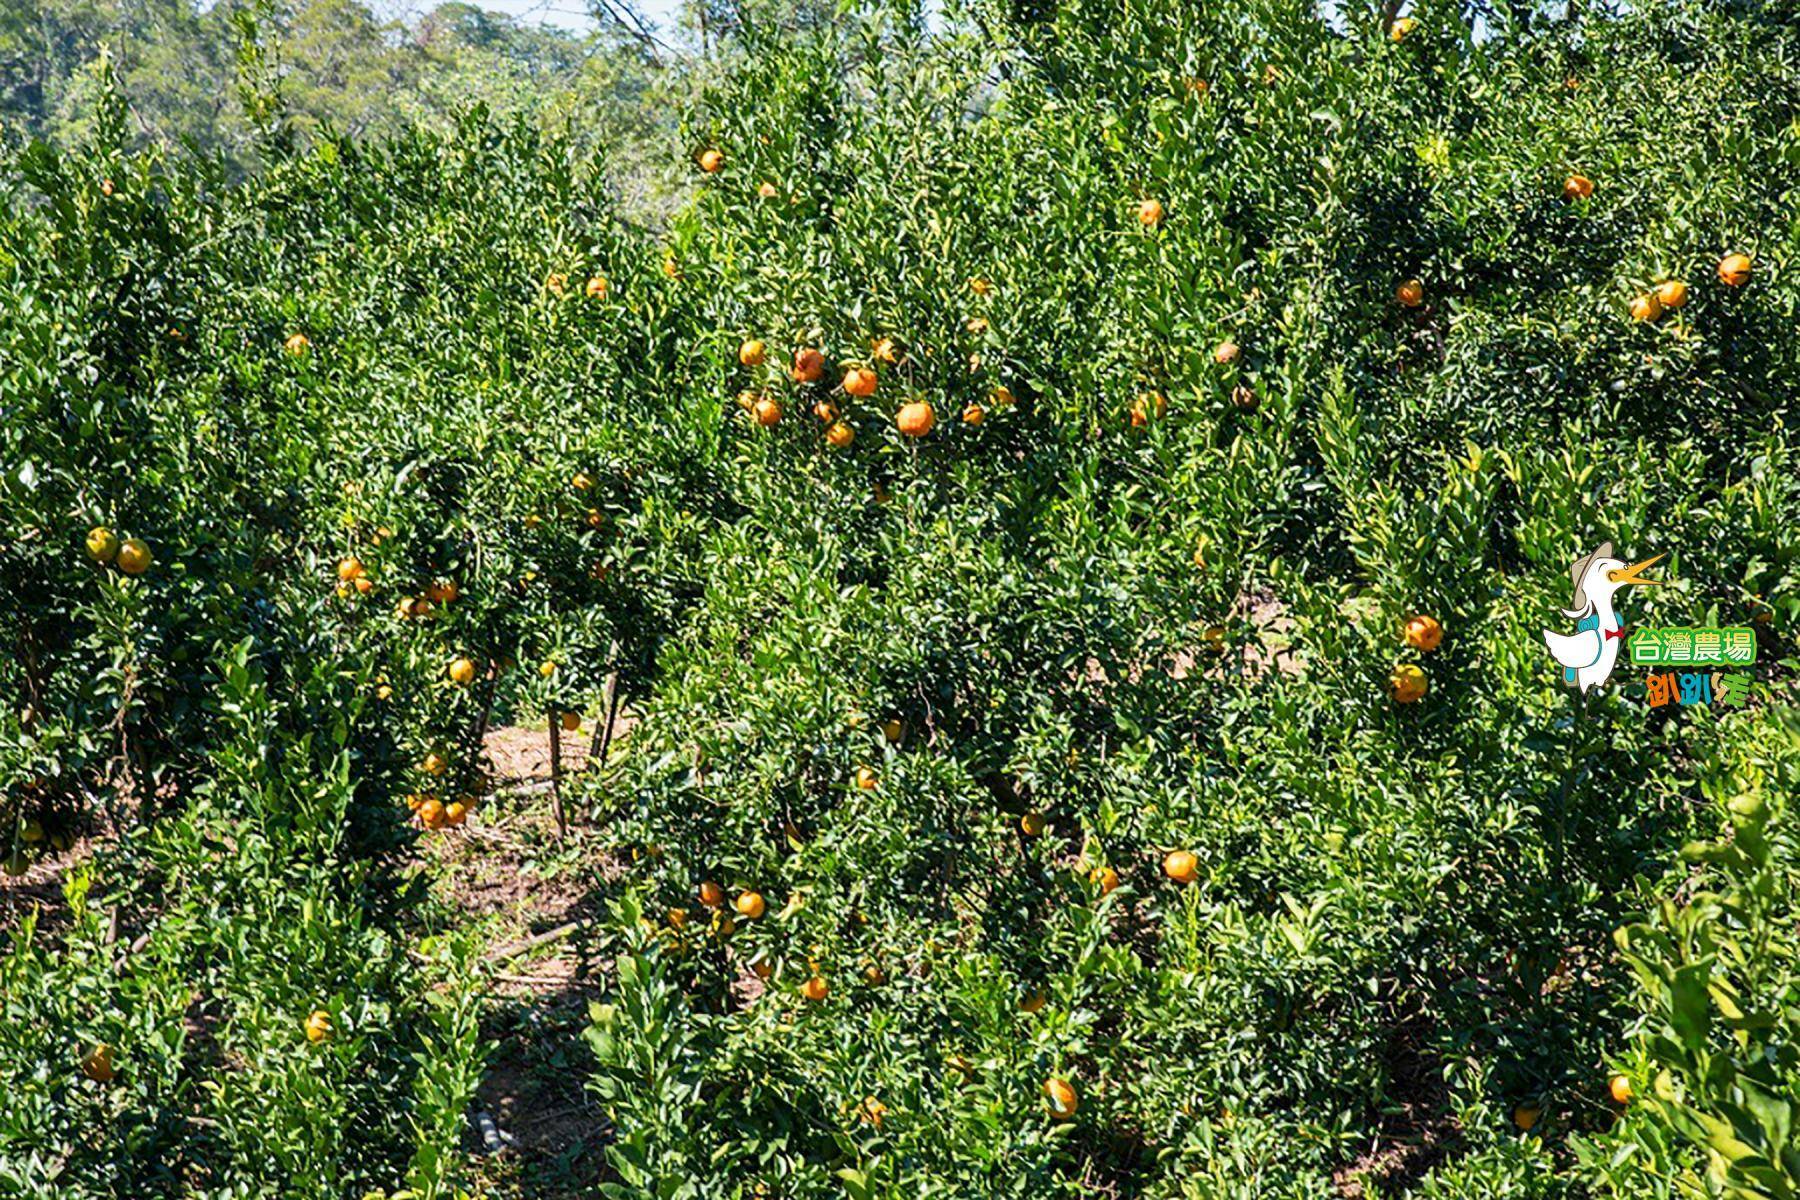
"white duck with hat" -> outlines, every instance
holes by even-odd
[[[1605,541],[1590,555],[1576,561],[1570,569],[1574,590],[1572,605],[1562,613],[1576,622],[1574,634],[1558,634],[1545,629],[1542,636],[1553,657],[1563,668],[1564,682],[1584,693],[1604,683],[1613,671],[1625,635],[1614,606],[1614,595],[1621,587],[1655,585],[1663,581],[1643,578],[1641,573],[1666,556],[1660,555],[1629,565],[1614,556],[1612,544]]]

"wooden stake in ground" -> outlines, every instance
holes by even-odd
[[[552,704],[548,710],[548,722],[550,757],[550,791],[553,813],[557,825],[559,838],[566,838],[568,831],[567,822],[561,795],[562,757],[561,752],[561,713]]]
[[[611,668],[606,677],[603,690],[602,717],[596,726],[584,769],[604,768],[610,748],[618,707],[618,676],[617,661],[619,648],[615,639],[609,644],[608,661]]]

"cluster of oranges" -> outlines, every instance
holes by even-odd
[[[406,799],[407,806],[424,829],[436,831],[463,825],[477,806],[477,798],[471,795],[445,804],[431,793],[412,793]]]
[[[109,527],[97,526],[90,530],[85,540],[86,553],[91,560],[102,566],[112,566],[126,576],[139,576],[145,573],[153,563],[153,556],[146,542],[137,538],[120,539]]]
[[[857,427],[845,414],[846,402],[871,400],[882,386],[878,367],[897,365],[902,353],[892,337],[875,338],[866,357],[847,361],[835,386],[821,394],[816,393],[810,410],[824,428],[824,438],[833,448],[846,449],[856,440]],[[894,415],[894,427],[907,438],[924,439],[938,424],[937,410],[928,399],[916,395],[901,404]],[[785,373],[789,382],[800,387],[815,387],[826,382],[827,363],[822,350],[805,344],[794,351]],[[767,390],[745,389],[738,394],[737,402],[761,428],[779,426],[788,413],[781,400]],[[1012,391],[1003,385],[991,390],[988,404],[969,402],[960,413],[962,422],[971,426],[983,424],[990,408],[1007,408],[1015,402]],[[762,339],[751,337],[741,342],[736,355],[740,366],[751,371],[768,363],[768,346]],[[992,285],[981,279],[971,284],[982,296],[991,291]]]
[[[1412,663],[1399,663],[1393,668],[1388,681],[1389,694],[1395,702],[1403,705],[1415,703],[1426,695],[1429,689],[1429,680],[1422,667]],[[1444,632],[1441,624],[1436,618],[1419,613],[1407,619],[1403,631],[1403,639],[1406,645],[1423,653],[1431,653],[1440,646]]]

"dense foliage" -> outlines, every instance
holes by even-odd
[[[586,1038],[616,1195],[1772,1196],[1800,1187],[1791,1134],[1794,735],[1796,283],[1800,25],[1780,6],[1683,3],[1612,14],[1337,13],[1279,0],[1222,9],[1067,0],[745,25],[668,150],[691,180],[668,228],[649,234],[615,214],[606,162],[525,120],[296,143],[266,130],[267,168],[233,185],[202,163],[137,152],[112,95],[76,148],[11,147],[0,249],[0,607],[13,656],[0,665],[9,870],[74,835],[108,835],[69,881],[66,928],[19,927],[0,966],[0,1181],[23,1195],[448,1193],[459,1185],[459,1119],[480,1069],[475,939],[421,895],[409,824],[492,804],[479,744],[493,722],[596,708],[612,679],[642,720],[578,805],[612,842],[590,885],[610,909],[608,992]],[[1600,543],[1670,559],[1625,614],[1643,625],[1751,625],[1760,651],[1747,707],[1650,707],[1639,669],[1575,704],[1539,637],[1566,624],[1570,562]],[[148,570],[101,539],[96,527],[149,548]]]

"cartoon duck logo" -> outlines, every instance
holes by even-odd
[[[1610,541],[1572,565],[1573,604],[1562,612],[1576,621],[1576,633],[1566,635],[1543,630],[1543,638],[1554,659],[1563,666],[1564,682],[1584,693],[1604,683],[1613,671],[1624,636],[1612,602],[1618,588],[1629,585],[1655,585],[1663,581],[1642,578],[1640,573],[1666,556],[1658,555],[1628,566],[1614,556]]]

